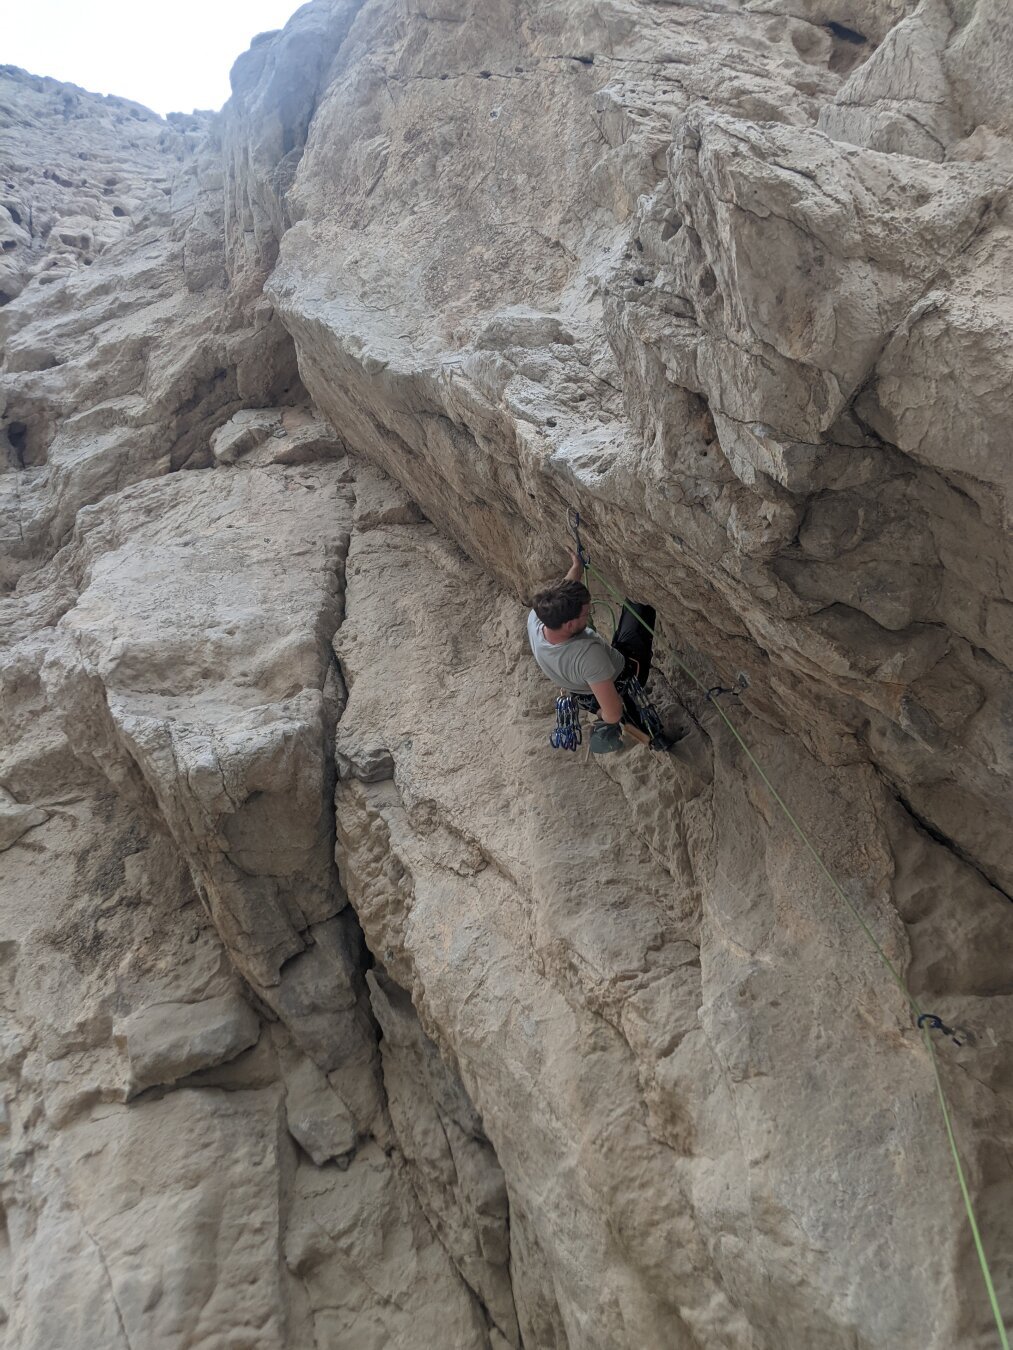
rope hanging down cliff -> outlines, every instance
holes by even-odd
[[[718,700],[720,695],[737,692],[719,687],[708,688],[682,659],[670,642],[668,648],[676,665],[692,682],[716,711],[762,781],[779,809],[836,894],[848,908],[911,1009],[927,1049],[949,1145],[974,1245],[1002,1350],[1011,1350],[954,1132],[949,1107],[943,1086],[932,1031],[939,1031],[960,1045],[959,1036],[936,1015],[922,1009],[859,910],[831,871],[797,819],[777,790]],[[580,536],[580,514],[572,509],[567,512],[568,527],[575,540],[577,553],[583,567],[585,580],[591,574],[602,584],[615,601],[632,613],[619,593],[593,564]],[[634,612],[634,617],[657,639],[656,629]]]

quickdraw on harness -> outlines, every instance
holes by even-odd
[[[632,674],[616,681],[616,688],[625,701],[632,705],[643,730],[653,740],[663,737],[664,733],[661,719],[636,676]]]
[[[551,746],[556,749],[575,751],[582,742],[581,710],[593,715],[599,712],[598,702],[592,694],[564,693],[556,700],[556,725],[549,737]],[[656,738],[665,738],[661,720],[636,677],[632,675],[615,681],[617,690],[634,710],[641,729],[649,738],[650,748],[661,748],[655,744]],[[624,722],[629,718],[630,710],[628,705]]]
[[[580,722],[580,707],[574,694],[561,694],[556,703],[556,726],[550,736],[550,742],[554,749],[576,751],[582,740],[582,732]]]

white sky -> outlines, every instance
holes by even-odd
[[[171,111],[191,112],[194,108],[218,109],[229,96],[228,70],[257,33],[282,27],[302,1],[296,0],[129,0],[5,0],[0,28],[0,64],[13,65],[103,94],[115,94],[137,101],[163,115]]]

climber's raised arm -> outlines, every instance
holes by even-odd
[[[565,575],[564,580],[569,581],[582,581],[583,566],[579,557],[572,549],[568,550],[571,561],[571,566]]]

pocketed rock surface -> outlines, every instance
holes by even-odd
[[[0,1350],[642,1350],[991,1350],[998,1342],[963,1212],[925,1042],[863,923],[918,1003],[958,1032],[934,1045],[1000,1303],[1013,1310],[1012,980],[1013,574],[1011,551],[1013,27],[1000,0],[543,0],[314,0],[237,60],[224,110],[169,117],[4,66],[0,78]],[[608,584],[658,607],[660,639],[651,690],[678,746],[591,759],[550,750],[554,694],[526,652],[526,599],[564,569],[568,506]],[[848,897],[837,894],[704,692],[719,685],[724,710]]]

